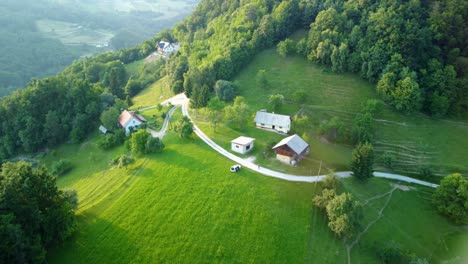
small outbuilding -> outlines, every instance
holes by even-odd
[[[293,165],[297,164],[300,161],[310,152],[310,148],[309,144],[296,134],[285,138],[273,147],[276,153],[276,158],[282,162]]]
[[[231,150],[239,153],[244,154],[248,152],[253,149],[254,145],[254,140],[256,139],[248,137],[241,136],[231,141]]]
[[[118,120],[120,127],[125,129],[125,134],[128,136],[132,132],[138,129],[142,124],[146,122],[146,119],[142,116],[126,110],[124,110],[119,117]]]
[[[291,120],[290,116],[286,115],[277,114],[273,113],[269,113],[264,110],[259,110],[256,114],[254,121],[256,123],[256,127],[260,128],[271,129],[285,134],[289,133],[291,126]]]
[[[102,125],[99,126],[99,131],[105,135],[110,131],[107,129]]]

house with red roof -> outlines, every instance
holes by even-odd
[[[120,127],[125,129],[125,133],[127,136],[134,131],[136,131],[142,124],[146,122],[145,118],[140,115],[134,113],[126,110],[124,110],[121,114],[118,119],[118,123]]]

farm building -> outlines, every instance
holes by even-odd
[[[141,125],[142,124],[146,122],[145,118],[140,115],[134,113],[126,110],[124,110],[119,117],[118,120],[120,127],[125,129],[125,133],[127,136],[132,132],[138,129]]]
[[[110,131],[102,125],[99,126],[99,131],[104,134],[106,134]]]
[[[159,53],[163,55],[169,55],[174,52],[175,52],[180,49],[180,44],[178,43],[171,43],[163,41],[160,41],[157,47]]]
[[[273,113],[269,113],[264,110],[259,110],[256,114],[254,121],[255,122],[257,127],[262,128],[270,129],[287,134],[290,130],[291,126],[291,121],[290,116],[286,115],[277,114]]]
[[[255,139],[253,138],[241,136],[231,141],[231,150],[239,153],[244,154],[248,152],[253,149]]]
[[[310,150],[310,146],[300,137],[296,134],[291,136],[290,136],[283,139],[277,144],[272,148],[275,150],[277,159],[285,163],[289,164],[294,165],[298,162],[304,158],[304,156],[308,154]]]

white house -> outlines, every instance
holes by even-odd
[[[253,149],[254,145],[254,140],[256,139],[248,137],[241,136],[231,141],[231,150],[239,153],[244,154],[248,152]]]
[[[140,115],[134,113],[126,110],[124,110],[121,114],[118,119],[119,126],[125,129],[125,134],[128,136],[132,132],[136,130],[145,122],[146,122],[145,118]]]
[[[254,121],[255,122],[257,127],[275,130],[279,132],[286,133],[286,134],[290,131],[291,127],[291,121],[290,116],[286,115],[277,114],[273,113],[269,113],[264,110],[262,110],[257,112]]]
[[[174,52],[175,52],[180,49],[180,44],[178,43],[171,43],[163,41],[160,41],[157,48],[159,53],[163,55],[169,55]]]
[[[301,138],[297,134],[290,136],[283,139],[277,144],[273,148],[276,153],[276,158],[280,161],[289,164],[294,165],[305,157],[305,155],[309,154],[310,150],[310,145]]]

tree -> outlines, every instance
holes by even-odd
[[[372,140],[373,136],[373,128],[372,126],[373,122],[373,118],[371,113],[367,112],[363,113],[358,113],[355,118],[354,124],[352,130],[353,138],[353,142],[356,144],[362,143],[369,142]]]
[[[51,176],[44,167],[35,169],[27,162],[22,161],[14,163],[10,162],[3,164],[0,176],[0,238],[0,263],[41,263],[45,261],[45,251],[48,246],[62,241],[71,235],[75,228],[75,219],[73,206],[65,195],[57,188],[55,177]]]
[[[445,177],[441,180],[440,185],[436,190],[433,195],[432,199],[433,203],[436,207],[439,212],[447,216],[451,219],[457,223],[462,224],[468,224],[468,180],[462,177],[462,175],[458,173],[454,173]]]
[[[141,82],[132,78],[130,78],[127,83],[125,87],[125,94],[128,96],[132,97],[134,96],[143,89]]]
[[[235,87],[234,83],[228,81],[222,80],[217,80],[215,84],[214,89],[217,96],[220,100],[225,101],[231,101],[235,96],[235,91],[236,87]]]
[[[268,103],[268,108],[270,112],[278,112],[282,105],[284,100],[284,96],[280,94],[273,94],[275,95],[270,95]]]
[[[296,45],[292,39],[286,38],[285,40],[281,41],[277,44],[277,51],[278,53],[281,57],[285,57],[294,53],[295,51],[295,47]]]
[[[146,144],[148,140],[148,136],[149,138],[151,136],[149,132],[143,129],[141,129],[136,132],[131,134],[129,141],[129,144],[130,150],[134,155],[138,155],[146,153]]]
[[[213,97],[208,103],[208,107],[207,105],[208,111],[208,116],[210,124],[213,128],[213,132],[216,132],[216,128],[218,125],[222,120],[222,119],[224,104],[218,97]]]
[[[174,130],[179,137],[184,138],[189,137],[193,132],[193,124],[190,119],[186,116],[182,117],[179,121],[178,120],[174,127]]]
[[[293,123],[292,121],[293,129],[296,134],[301,134],[305,133],[307,128],[309,124],[309,120],[307,115],[300,116],[296,114],[293,118]]]
[[[225,107],[225,119],[229,122],[235,124],[240,130],[244,127],[247,122],[248,118],[249,118],[247,113],[248,111],[248,107],[246,103],[245,102],[245,98],[240,96],[237,96],[234,100],[233,106],[229,106]]]
[[[359,143],[355,148],[352,153],[352,157],[351,166],[352,176],[362,180],[369,178],[373,176],[373,168],[374,156],[372,144],[368,143]]]
[[[360,226],[360,221],[363,216],[362,209],[362,205],[358,202],[354,200],[351,194],[347,193],[343,193],[336,196],[327,203],[326,208],[327,214],[329,221],[328,225],[332,231],[340,237],[344,236],[348,238],[355,234],[357,230]]]
[[[65,159],[61,159],[53,163],[50,170],[51,174],[58,177],[59,176],[61,176],[72,170],[73,166],[73,165],[70,161]]]
[[[125,70],[123,67],[112,67],[110,71],[107,76],[108,76],[109,91],[114,95],[121,99],[125,98],[124,97],[124,91],[125,73],[126,75]]]
[[[326,210],[326,208],[328,204],[336,195],[336,191],[334,189],[330,189],[326,188],[324,189],[323,190],[321,195],[319,195],[315,196],[313,200],[314,205],[321,209]]]
[[[419,110],[421,107],[421,92],[418,83],[410,77],[407,77],[402,80],[398,81],[395,90],[391,93],[392,97],[391,104],[398,110],[404,112],[411,112]]]
[[[119,110],[113,107],[110,108],[102,113],[100,119],[102,123],[107,129],[112,130],[116,128],[117,126],[117,121],[120,115],[120,114]]]
[[[118,159],[118,160],[117,164],[118,168],[123,168],[127,169],[128,165],[134,163],[135,159],[130,155],[121,155]]]
[[[157,137],[155,138],[151,136],[149,137],[148,137],[145,148],[145,152],[148,153],[160,153],[165,147],[165,146],[161,139]]]
[[[321,123],[318,130],[319,134],[324,136],[329,140],[333,141],[337,141],[343,135],[341,135],[343,131],[343,124],[339,118],[335,116],[332,119],[321,122]]]

